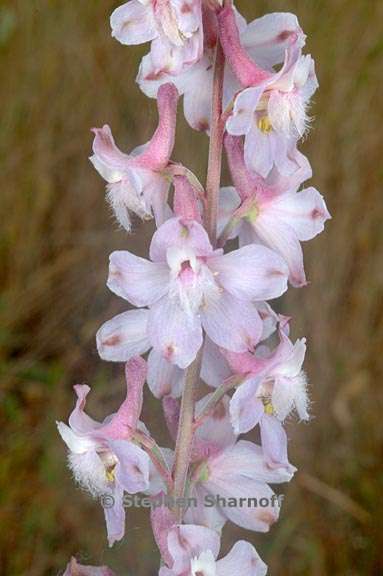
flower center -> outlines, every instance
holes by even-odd
[[[268,116],[264,115],[265,116],[261,116],[258,120],[257,125],[260,131],[265,134],[269,134],[273,129],[271,122]]]

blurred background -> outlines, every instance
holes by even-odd
[[[65,464],[65,449],[56,432],[55,420],[66,419],[73,404],[72,384],[86,382],[93,386],[89,409],[99,418],[117,407],[124,394],[122,367],[100,362],[95,349],[95,332],[102,322],[125,308],[123,302],[106,290],[107,256],[114,249],[131,249],[144,256],[152,230],[137,221],[131,237],[118,229],[104,201],[104,184],[87,160],[91,147],[90,127],[110,123],[119,146],[127,150],[148,140],[156,123],[155,102],[143,98],[134,82],[138,62],[148,47],[126,48],[111,39],[107,17],[120,1],[62,0],[0,0],[0,157],[1,173],[0,220],[0,426],[0,573],[5,576],[40,576],[60,574],[72,554],[84,563],[107,564],[122,576],[150,576],[158,573],[158,558],[145,511],[129,511],[126,538],[111,551],[107,549],[101,508],[74,485]],[[285,313],[294,316],[294,336],[308,336],[309,350],[306,366],[311,382],[313,421],[308,425],[289,424],[290,459],[301,470],[288,488],[280,522],[267,535],[253,534],[234,528],[224,529],[225,550],[234,536],[251,540],[270,567],[270,575],[353,576],[383,574],[382,507],[383,476],[382,467],[382,275],[382,197],[383,2],[376,0],[238,0],[236,5],[250,19],[274,10],[295,11],[308,37],[307,50],[316,58],[320,89],[314,100],[315,125],[303,148],[314,168],[313,184],[324,194],[333,217],[323,234],[304,248],[310,286],[300,291],[292,289],[281,305]],[[188,129],[180,113],[176,156],[204,179],[206,168],[207,138]],[[164,445],[169,441],[163,429],[159,404],[147,394],[144,417]]]

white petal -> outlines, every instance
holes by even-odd
[[[121,43],[127,45],[141,44],[149,41],[155,38],[158,33],[152,10],[150,6],[144,6],[137,0],[130,0],[130,1],[116,8],[112,14],[110,20],[112,31],[112,35]]]
[[[148,306],[161,298],[167,292],[169,285],[169,270],[166,264],[158,263],[154,263],[130,253],[126,251],[114,251],[110,257],[109,274],[107,284],[108,288],[117,295],[127,300],[134,305],[139,307]]]
[[[151,347],[147,335],[147,330],[148,310],[130,310],[130,311],[120,314],[102,325],[96,336],[98,352],[101,358],[108,361],[122,362],[126,362],[134,356],[143,354]]]
[[[265,300],[278,297],[286,291],[288,271],[284,259],[268,248],[258,245],[249,245],[224,255],[209,259],[209,266],[215,274],[217,282],[235,297],[244,300]]]

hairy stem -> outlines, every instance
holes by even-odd
[[[192,449],[195,395],[196,386],[199,379],[202,355],[200,351],[194,361],[188,368],[186,374],[183,394],[182,396],[175,453],[174,474],[174,499],[181,498],[185,495],[186,483]],[[177,513],[182,515],[182,509],[178,508]]]
[[[211,126],[208,168],[206,186],[207,205],[206,214],[206,227],[213,246],[216,244],[217,230],[218,203],[220,184],[222,160],[223,139],[225,126],[222,116],[222,102],[223,90],[224,68],[225,60],[222,48],[218,38],[216,48],[213,84]]]

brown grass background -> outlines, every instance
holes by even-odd
[[[102,181],[88,163],[91,141],[90,126],[110,123],[120,145],[128,150],[149,138],[156,121],[155,103],[143,97],[134,83],[137,64],[146,47],[125,48],[111,39],[107,16],[119,2],[82,0],[1,0],[0,5],[0,162],[1,168],[0,229],[0,425],[0,573],[5,576],[41,576],[58,574],[73,553],[85,563],[107,563],[121,575],[149,576],[158,572],[158,555],[150,533],[145,511],[129,511],[126,541],[107,551],[101,508],[73,485],[65,464],[65,450],[56,433],[55,420],[65,419],[73,404],[72,384],[86,381],[94,386],[90,407],[98,417],[117,406],[123,394],[122,369],[99,361],[93,336],[100,323],[124,308],[124,304],[106,290],[107,256],[112,249],[127,248],[144,255],[151,232],[138,222],[130,238],[117,228],[105,204]],[[268,535],[249,534],[237,529],[225,529],[224,549],[234,537],[244,537],[254,542],[275,576],[353,576],[382,574],[382,370],[382,140],[383,2],[375,0],[237,0],[237,5],[249,19],[273,10],[295,11],[308,37],[308,50],[315,56],[321,86],[314,103],[315,126],[304,147],[315,169],[313,183],[326,197],[333,218],[322,235],[305,248],[310,286],[302,291],[292,290],[282,303],[284,312],[295,316],[294,335],[307,335],[309,343],[307,370],[310,376],[314,418],[309,425],[289,425],[291,460],[301,469],[288,489],[281,520]],[[206,138],[187,129],[181,114],[175,156],[204,177],[206,168]],[[148,394],[144,418],[166,443],[158,405]]]

